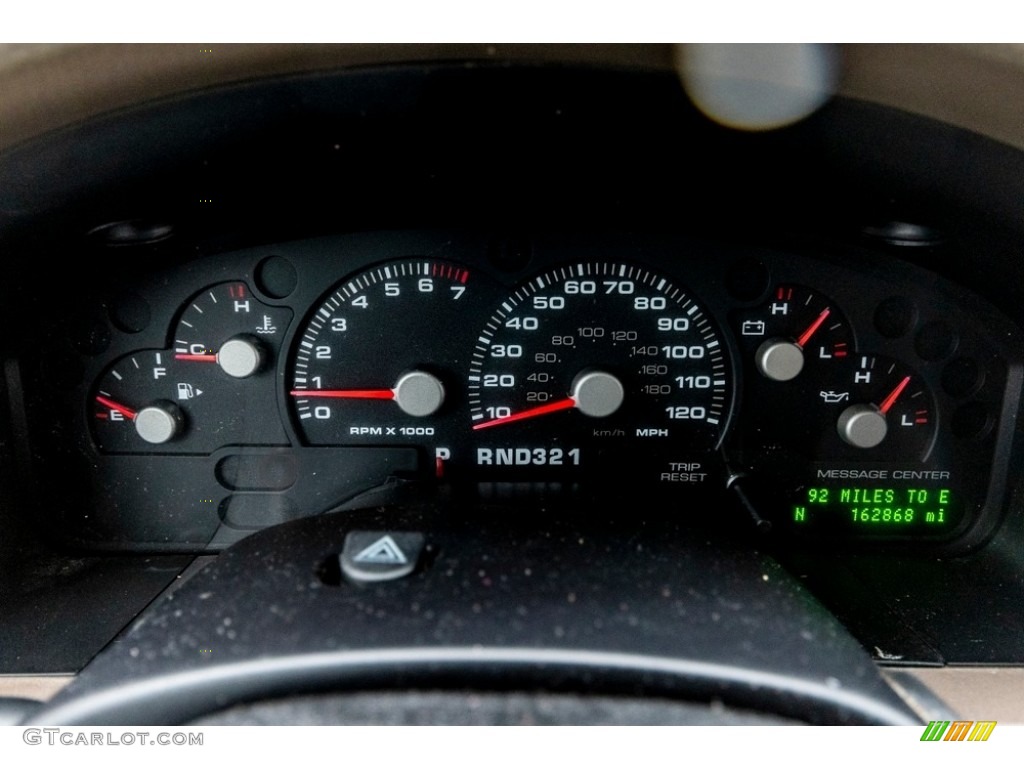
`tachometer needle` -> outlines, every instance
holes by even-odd
[[[289,393],[294,396],[303,397],[314,397],[360,399],[370,399],[391,400],[395,399],[395,391],[391,389],[345,389],[341,390],[293,390]]]
[[[401,375],[393,389],[296,389],[289,391],[292,396],[300,398],[333,398],[363,400],[389,400],[395,402],[402,411],[411,416],[418,417],[426,417],[434,414],[442,407],[445,397],[444,384],[433,374],[419,370],[414,370]]]
[[[802,349],[824,322],[830,313],[830,308],[825,308],[811,325],[800,335],[796,341],[797,346]]]
[[[552,403],[505,416],[493,419],[473,425],[473,430],[479,430],[493,426],[537,417],[576,407],[577,401],[572,397],[568,397]]]
[[[104,406],[120,413],[126,418],[130,420],[134,420],[137,412],[105,397],[97,395],[95,400]]]
[[[911,376],[906,376],[885,399],[879,406],[879,410],[884,416],[890,410],[903,391],[907,386],[911,380]]]

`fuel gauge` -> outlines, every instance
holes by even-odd
[[[114,362],[98,379],[88,404],[88,412],[96,445],[103,453],[180,453],[205,454],[230,444],[270,445],[287,443],[280,421],[276,416],[272,376],[268,373],[263,387],[249,385],[246,397],[239,396],[240,381],[229,376],[215,366],[200,366],[179,359],[173,350],[138,350]]]
[[[99,381],[93,396],[91,411],[94,437],[103,452],[130,452],[149,450],[181,440],[188,432],[189,420],[179,401],[201,396],[203,391],[185,380],[169,352],[148,350],[134,353],[120,360],[109,368]]]

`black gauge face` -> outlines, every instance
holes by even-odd
[[[732,388],[731,370],[718,329],[701,304],[665,277],[635,265],[607,262],[590,262],[557,268],[530,281],[502,303],[476,339],[468,379],[471,424],[477,440],[477,465],[480,470],[513,466],[525,473],[531,468],[597,470],[616,461],[628,461],[631,452],[658,454],[661,448],[687,455],[710,451],[718,444],[729,419]]]
[[[762,305],[735,313],[732,322],[748,374],[745,380],[745,411],[743,435],[751,455],[772,454],[782,447],[802,456],[813,456],[824,450],[843,453],[847,446],[839,442],[835,426],[836,416],[830,412],[850,395],[833,391],[856,352],[851,328],[842,311],[833,300],[815,289],[786,282],[774,287],[768,300]]]
[[[750,456],[761,478],[772,478],[779,487],[791,490],[771,500],[783,506],[775,509],[776,520],[799,531],[840,535],[896,537],[942,537],[954,530],[964,515],[963,493],[956,471],[944,463],[928,463],[936,439],[937,421],[934,398],[919,374],[902,363],[883,356],[857,353],[788,384],[789,396],[798,402],[784,408],[764,407],[757,413],[757,446]]]
[[[90,419],[96,444],[104,453],[183,453],[206,454],[231,444],[280,445],[286,440],[278,420],[266,416],[275,412],[271,373],[265,371],[242,380],[228,375],[215,364],[204,365],[181,360],[173,350],[140,350],[117,361],[107,369],[97,382],[90,405]]]
[[[853,353],[854,345],[849,324],[835,302],[819,292],[802,286],[783,284],[774,289],[770,300],[762,306],[738,313],[735,324],[745,354],[752,359],[759,377],[771,382],[787,382],[802,376],[814,375],[814,370],[846,358]]]
[[[876,461],[899,462],[926,460],[935,436],[934,400],[918,374],[897,361],[882,356],[858,354],[831,370],[816,398],[827,435],[831,436],[831,424],[839,442],[830,450],[823,446],[823,455],[856,455]]]
[[[253,297],[247,285],[236,281],[211,286],[192,298],[186,306],[177,323],[174,339],[174,356],[177,361],[190,364],[206,364],[219,368],[221,373],[233,379],[246,379],[273,368],[274,359],[280,348],[280,341],[291,319],[292,312],[286,308],[267,306]]]
[[[426,446],[442,461],[452,458],[452,430],[465,432],[455,414],[465,404],[459,368],[465,358],[473,323],[482,296],[476,276],[457,264],[427,259],[392,261],[359,273],[334,288],[308,317],[297,338],[295,355],[290,373],[289,394],[299,430],[307,443],[340,445],[407,444]]]
[[[735,249],[665,237],[572,234],[491,237],[484,233],[407,232],[348,236],[242,251],[174,283],[138,285],[137,301],[113,300],[103,328],[83,327],[83,334],[109,333],[108,351],[70,356],[64,344],[25,369],[46,386],[26,391],[26,414],[48,428],[57,459],[73,448],[100,471],[93,491],[115,532],[126,498],[155,509],[127,537],[134,541],[187,541],[218,548],[256,528],[328,509],[425,501],[446,503],[460,519],[482,499],[481,517],[530,527],[533,515],[614,526],[646,521],[709,530],[771,524],[776,535],[815,546],[817,541],[951,542],[991,527],[1004,486],[991,473],[1012,471],[1005,462],[1007,392],[1016,396],[1018,358],[1005,354],[1012,331],[972,321],[942,296],[915,290],[912,269],[878,286],[878,273],[765,250],[739,259]],[[217,532],[177,533],[182,519],[224,523]]]
[[[751,382],[751,389],[759,393],[751,414],[747,435],[754,454],[774,453],[782,448],[798,456],[826,461],[839,460],[863,462],[921,462],[927,459],[936,434],[935,406],[932,395],[918,374],[897,361],[882,356],[857,353],[801,373],[799,377],[787,382]]]
[[[204,390],[184,380],[184,373],[169,351],[144,350],[134,353],[116,362],[100,377],[93,395],[91,419],[94,437],[99,448],[105,452],[137,452],[181,445],[192,421],[181,406],[182,402],[202,396]]]
[[[174,453],[209,453],[230,444],[281,445],[287,440],[277,419],[266,417],[276,412],[274,363],[280,351],[280,341],[293,315],[289,309],[267,306],[252,297],[245,282],[235,281],[210,286],[188,299],[174,329],[174,347],[168,350],[138,351],[118,361],[105,372],[97,384],[92,405],[93,434],[100,451],[115,453],[161,452]]]

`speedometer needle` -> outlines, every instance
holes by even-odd
[[[497,425],[533,418],[576,407],[576,398],[568,397],[552,403],[494,419],[473,425],[472,430],[478,430]]]
[[[598,370],[592,370],[578,374],[574,380],[570,395],[563,399],[541,406],[499,417],[473,425],[474,431],[494,426],[533,418],[574,408],[589,417],[600,418],[610,416],[622,405],[625,395],[625,389],[617,377],[610,373]]]

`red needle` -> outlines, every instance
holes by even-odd
[[[506,416],[497,418],[477,424],[473,425],[473,430],[478,430],[493,426],[536,417],[572,408],[576,406],[576,399],[569,397],[562,400],[542,406]]]
[[[97,395],[95,399],[100,403],[106,407],[121,413],[122,415],[131,420],[134,420],[136,416],[136,412],[103,396]]]
[[[884,415],[888,412],[895,403],[899,396],[909,383],[911,378],[910,376],[906,376],[885,399],[880,405],[879,408],[880,412]]]
[[[203,355],[181,354],[175,354],[175,359],[185,361],[210,362],[217,362],[217,356],[214,354]]]
[[[830,313],[830,308],[826,308],[821,312],[817,318],[800,336],[796,342],[798,347],[803,348],[813,335],[823,323]]]
[[[346,398],[355,399],[371,399],[392,400],[396,397],[394,391],[390,389],[348,389],[344,390],[293,390],[289,393],[294,396],[307,397]]]

